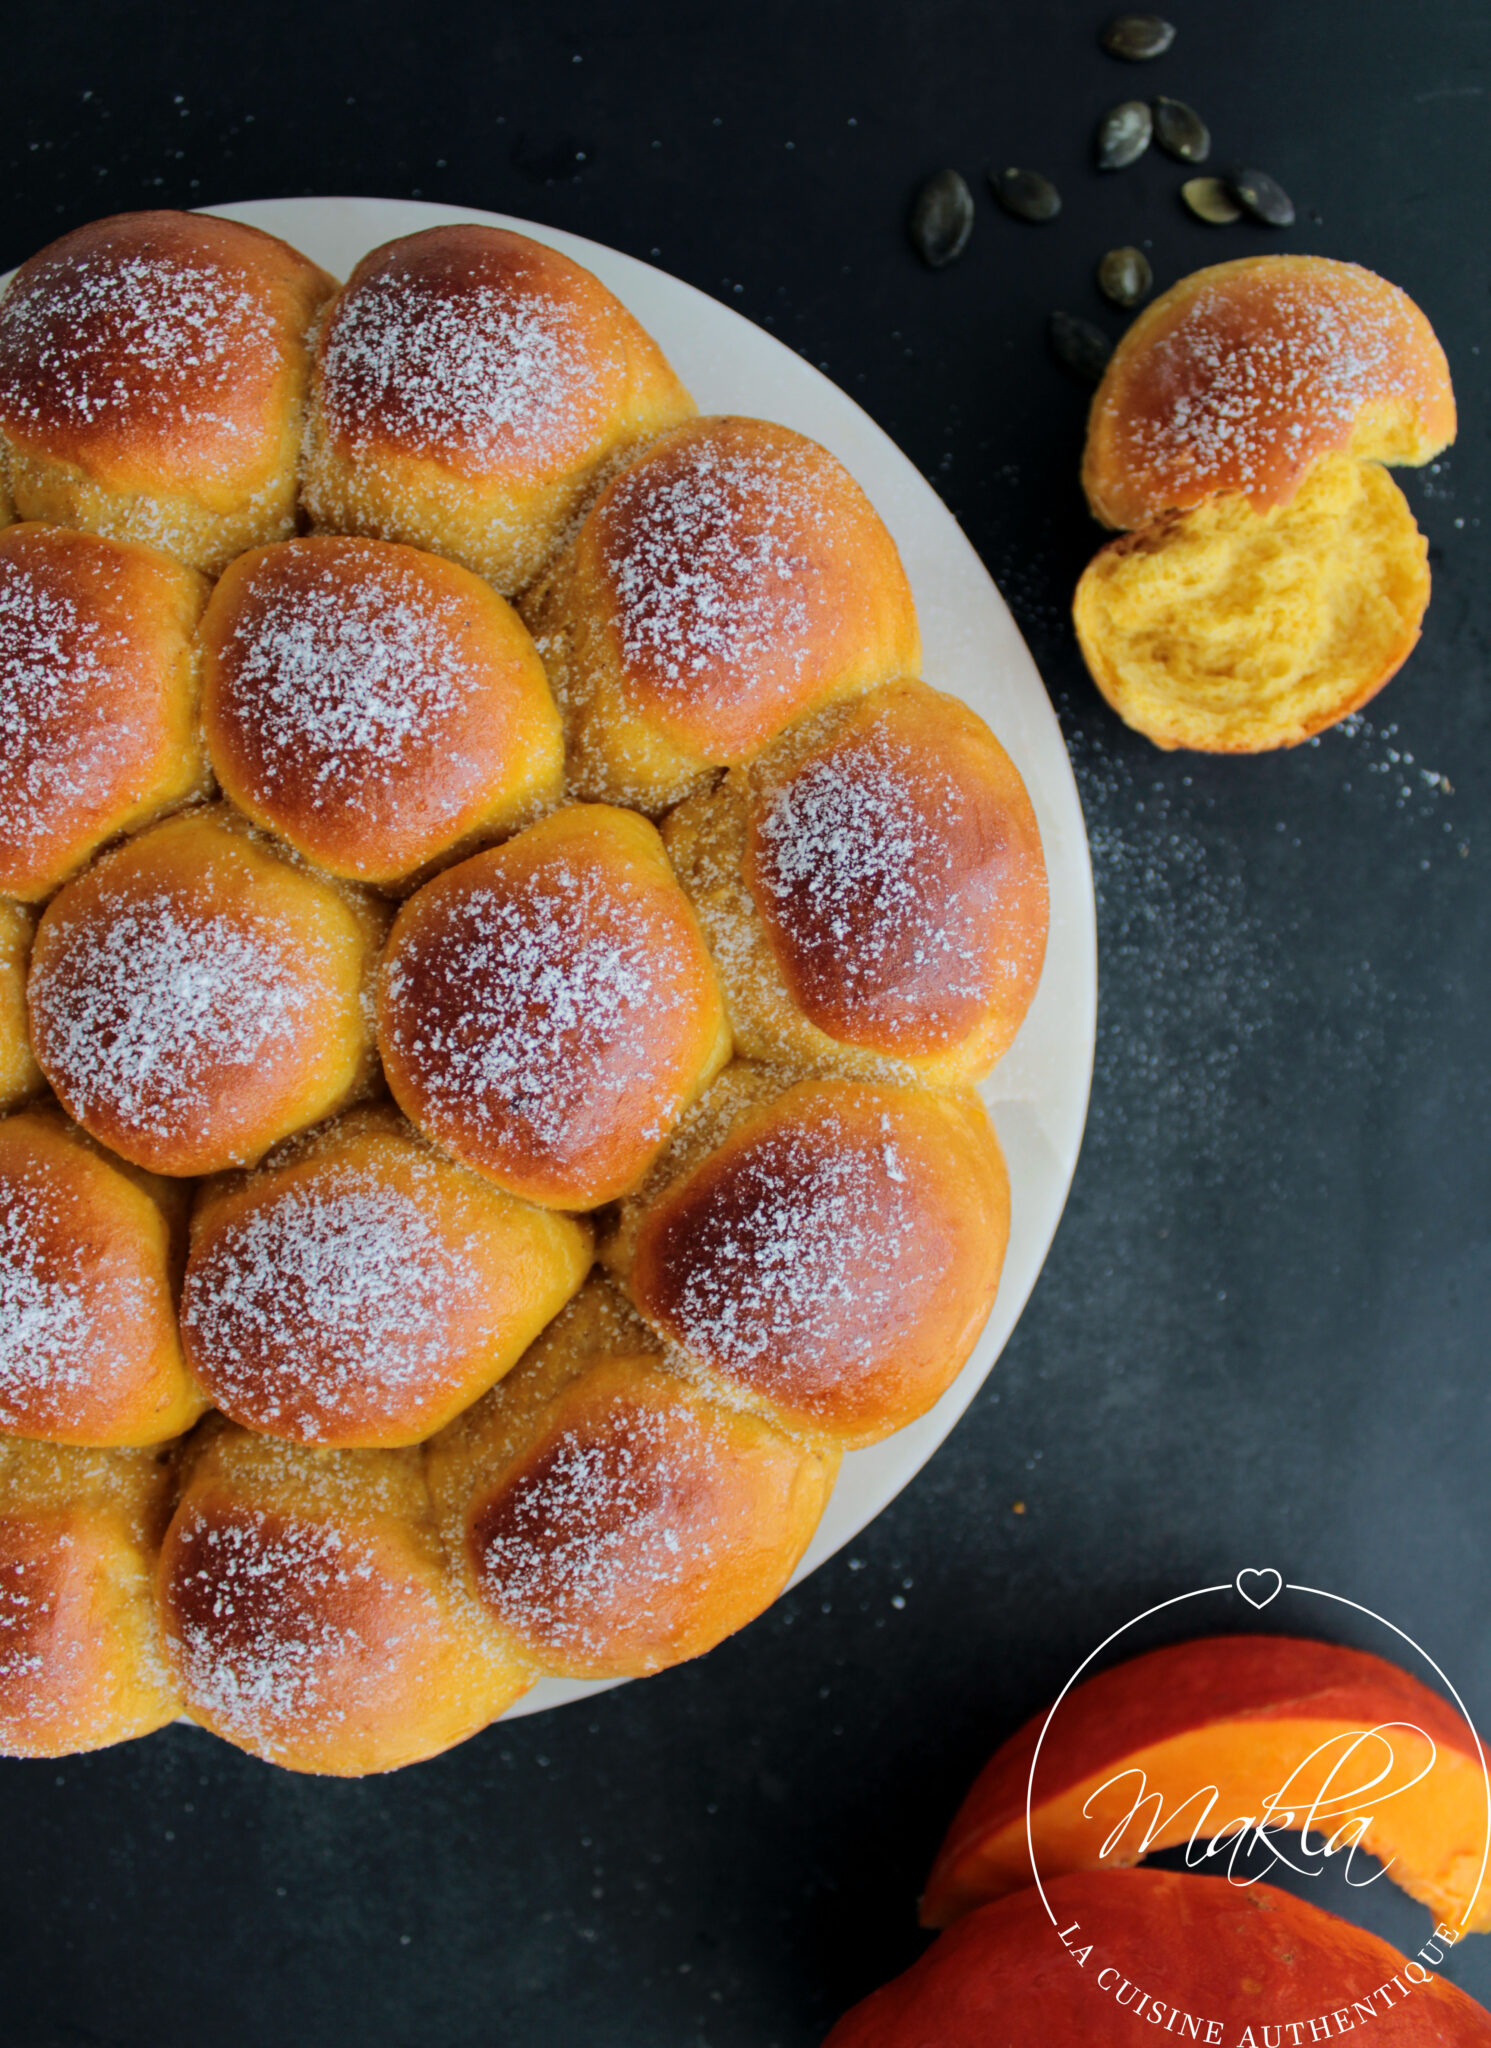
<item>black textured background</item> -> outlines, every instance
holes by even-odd
[[[514,212],[648,256],[780,333],[864,403],[944,493],[1009,598],[1060,708],[1086,804],[1100,898],[1101,1030],[1087,1146],[1051,1260],[1003,1362],[950,1443],[853,1550],[706,1661],[556,1715],[515,1723],[393,1780],[327,1784],[271,1771],[186,1728],[86,1760],[0,1767],[0,2042],[34,2048],[77,2044],[679,2048],[811,2048],[842,2007],[918,1952],[912,1901],[950,1810],[982,1757],[1109,1631],[1152,1600],[1263,1563],[1387,1613],[1432,1650],[1491,1729],[1488,1561],[1488,861],[1487,234],[1491,10],[1459,0],[1171,0],[1177,47],[1143,72],[1099,52],[1102,0],[758,0],[751,7],[574,5],[96,5],[8,10],[0,107],[0,267],[96,213],[316,191],[417,196]],[[1044,318],[1057,305],[1107,322],[1090,274],[1106,246],[1148,240],[1160,282],[1221,256],[1283,247],[1361,259],[1409,289],[1445,339],[1462,407],[1459,446],[1405,486],[1431,541],[1436,591],[1421,651],[1358,728],[1281,757],[1219,762],[1154,753],[1107,715],[1081,672],[1064,613],[1094,541],[1075,483],[1085,396],[1045,355]],[[1089,168],[1093,122],[1114,99],[1160,89],[1193,101],[1213,124],[1219,156],[1269,167],[1300,204],[1292,232],[1204,229],[1181,212],[1168,159],[1103,179]],[[905,245],[910,191],[946,162],[979,186],[979,227],[962,263],[932,276]],[[1067,196],[1059,222],[1036,230],[997,214],[980,181],[989,160],[1046,168]],[[1396,1894],[1309,1889],[1414,1947],[1428,1922]],[[1449,1973],[1491,2001],[1491,1942],[1459,1952]]]

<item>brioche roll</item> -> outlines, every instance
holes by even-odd
[[[720,991],[698,923],[670,868],[655,829],[635,814],[602,806],[574,806],[554,814],[499,849],[476,856],[427,883],[403,906],[393,928],[380,979],[377,1027],[387,1080],[405,1114],[445,1149],[510,1192],[545,1206],[587,1210],[633,1187],[698,1093],[729,1056],[730,1041]]]
[[[442,1426],[504,1374],[582,1283],[591,1261],[589,1227],[519,1201],[434,1150],[390,1108],[359,1109],[288,1147],[252,1172],[203,1183],[194,1212],[180,1318],[186,1354],[218,1407],[244,1426],[288,1441],[349,1447],[395,1446],[420,1441]]]
[[[1445,355],[1425,316],[1400,289],[1357,265],[1308,255],[1265,255],[1212,266],[1182,280],[1144,309],[1120,342],[1094,395],[1082,475],[1093,515],[1112,528],[1136,528],[1165,513],[1194,507],[1221,494],[1239,494],[1256,513],[1285,504],[1320,457],[1338,453],[1389,464],[1426,462],[1455,437],[1455,406]]]
[[[0,1755],[54,1758],[100,1748],[148,1733],[177,1717],[181,1699],[165,1662],[152,1586],[154,1560],[169,1511],[170,1468],[161,1454],[138,1450],[87,1450],[72,1446],[0,1440]]]
[[[1079,583],[1073,615],[1085,661],[1101,692],[1123,720],[1162,748],[1247,753],[1296,745],[1360,708],[1392,678],[1416,645],[1430,593],[1427,543],[1398,487],[1380,466],[1336,455],[1317,462],[1288,502],[1257,514],[1235,493],[1113,541],[1094,558]]]
[[[185,1251],[187,1203],[184,1189],[109,1157],[53,1110],[37,1108],[0,1120],[0,1432],[90,1446],[146,1445],[177,1436],[197,1420],[208,1401],[186,1365],[178,1335],[175,1302]]]
[[[280,1444],[227,1425],[207,1424],[165,1538],[157,1576],[167,1655],[191,1718],[234,1745],[292,1770],[346,1777],[391,1770],[432,1756],[477,1732],[531,1685],[531,1675],[510,1657],[447,1567],[417,1450],[322,1451]]]
[[[1005,1162],[977,1096],[833,1079],[800,1081],[786,1087],[772,1070],[737,1063],[720,1078],[642,1188],[625,1204],[603,1256],[648,1324],[714,1379],[794,1431],[848,1448],[875,1442],[919,1416],[944,1392],[970,1353],[995,1297],[1010,1225]]]
[[[48,897],[108,839],[149,823],[161,813],[205,792],[209,775],[197,728],[198,669],[193,637],[208,589],[200,575],[150,548],[25,522],[0,532],[0,889],[25,901]]]
[[[802,720],[749,764],[683,803],[662,826],[665,844],[708,937],[724,985],[736,1047],[741,1054],[951,1084],[986,1072],[1012,1043],[1039,981],[1047,930],[1047,878],[1035,814],[1018,772],[987,726],[960,702],[913,681],[900,681]]]
[[[335,282],[286,243],[251,227],[205,215],[162,210],[120,215],[91,223],[60,238],[20,267],[0,300],[0,431],[17,515],[158,546],[211,575],[246,547],[292,533],[311,326]]]
[[[710,767],[743,761],[813,707],[920,668],[920,642],[914,604],[895,544],[857,483],[825,449],[787,428],[752,419],[711,417],[680,427],[649,449],[604,489],[566,556],[524,606],[566,713],[569,787],[578,796],[662,811],[708,779]]]
[[[457,565],[403,545],[357,538],[306,538],[269,546],[234,562],[217,585],[204,621],[203,715],[208,747],[222,790],[240,809],[332,874],[386,888],[529,821],[559,796],[563,751],[559,720],[538,654],[514,611],[479,578]]]
[[[430,1482],[452,1553],[461,1555],[472,1592],[489,1610],[517,1653],[549,1672],[582,1679],[641,1675],[698,1655],[753,1619],[780,1593],[818,1524],[837,1468],[837,1453],[797,1442],[760,1415],[726,1406],[663,1365],[653,1338],[603,1280],[588,1286],[512,1375],[429,1446]]]
[[[0,900],[0,1114],[9,1112],[40,1091],[45,1084],[32,1049],[26,1001],[26,982],[35,927],[34,912],[21,905]]]
[[[411,542],[464,564],[510,595],[530,581],[551,554],[603,469],[694,411],[691,401],[654,342],[598,279],[557,251],[516,233],[474,224],[448,224],[390,242],[362,259],[328,311],[316,354],[304,483],[305,501],[317,528]]]
[[[294,866],[221,807],[170,819],[106,855],[55,897],[40,920],[27,989],[37,1061],[70,1115],[110,1149],[159,1174],[198,1175],[256,1162],[274,1143],[340,1108],[370,1085],[374,1069],[369,998],[372,973],[385,922],[370,901]]]

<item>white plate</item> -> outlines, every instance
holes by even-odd
[[[1009,1338],[1048,1252],[1073,1175],[1085,1119],[1095,1037],[1095,916],[1089,856],[1080,804],[1060,731],[1041,679],[1002,598],[952,516],[917,470],[864,411],[815,368],[740,314],[647,264],[573,235],[505,216],[417,202],[371,199],[304,198],[246,202],[207,209],[279,234],[340,278],[374,245],[454,219],[519,230],[568,254],[600,277],[657,339],[703,411],[755,415],[789,425],[827,446],[854,474],[895,537],[918,604],[927,681],[959,696],[985,718],[1017,763],[1032,797],[1043,840],[1050,885],[1050,935],[1040,989],[1017,1040],[983,1088],[1009,1165],[1013,1229],[991,1319],[957,1381],[924,1417],[873,1448],[848,1455],[825,1516],[794,1578],[798,1582],[861,1531],[928,1460],[971,1401]],[[604,1690],[605,1684],[546,1679],[509,1711],[515,1717]]]

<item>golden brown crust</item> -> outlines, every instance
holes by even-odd
[[[836,1454],[795,1441],[759,1415],[725,1406],[662,1365],[644,1331],[623,1349],[625,1312],[606,1300],[606,1283],[591,1283],[567,1318],[470,1418],[430,1448],[431,1483],[452,1543],[461,1543],[471,1586],[520,1653],[552,1673],[579,1678],[641,1675],[701,1654],[754,1617],[780,1592],[818,1523],[837,1467]]]
[[[369,1086],[373,1061],[368,996],[383,921],[371,902],[297,867],[220,807],[171,819],[108,854],[53,898],[37,929],[28,992],[37,1060],[71,1116],[110,1148],[157,1173],[194,1175],[252,1163],[280,1139],[330,1114]]]
[[[1430,591],[1427,545],[1402,494],[1382,467],[1338,454],[1317,462],[1286,504],[1255,514],[1241,496],[1222,497],[1118,539],[1099,552],[1080,580],[1074,604],[1074,622],[1087,666],[1102,693],[1124,721],[1162,747],[1238,754],[1297,745],[1364,705],[1394,676],[1417,642]]]
[[[516,614],[485,582],[456,565],[402,544],[326,536],[275,544],[233,562],[217,585],[204,620],[203,714],[208,747],[224,792],[240,809],[331,873],[383,887],[402,885],[431,866],[527,823],[558,798],[563,767],[559,720],[538,655]]]
[[[159,211],[112,216],[63,236],[23,264],[0,301],[0,438],[7,447],[16,509],[22,518],[39,518],[159,545],[210,573],[244,548],[293,530],[296,467],[308,366],[307,336],[335,282],[290,246],[252,227],[206,215]]]
[[[459,560],[511,595],[537,574],[603,469],[693,411],[692,403],[651,338],[597,278],[553,249],[507,230],[452,223],[390,242],[364,256],[329,311],[317,348],[304,491],[316,527],[408,541]]]
[[[168,1653],[190,1716],[239,1748],[292,1769],[341,1776],[390,1770],[439,1753],[485,1726],[531,1684],[531,1675],[508,1656],[476,1607],[464,1598],[448,1569],[416,1451],[315,1451],[278,1444],[225,1425],[211,1431],[193,1462],[162,1549],[157,1586]]]
[[[1455,405],[1444,353],[1425,316],[1401,290],[1360,266],[1312,256],[1257,256],[1207,268],[1183,279],[1144,310],[1116,348],[1091,409],[1082,477],[1093,515],[1109,526],[1133,529],[1164,513],[1194,506],[1220,493],[1240,492],[1257,512],[1288,501],[1308,469],[1324,455],[1342,452],[1387,463],[1423,463],[1455,437]]]
[[[789,429],[753,418],[695,420],[665,436],[607,485],[563,560],[526,608],[567,713],[570,788],[579,796],[661,810],[697,786],[707,767],[743,761],[807,710],[920,667],[920,643],[914,604],[895,544],[857,483],[824,448]]]
[[[1034,812],[1018,771],[983,722],[956,699],[903,680],[805,719],[714,789],[689,798],[663,825],[665,843],[709,939],[725,988],[737,1050],[747,1058],[790,1059],[845,1071],[951,1084],[985,1073],[1010,1045],[1039,983],[1047,930],[1047,876]]]
[[[665,1159],[649,1187],[623,1209],[620,1228],[604,1253],[644,1318],[706,1371],[792,1428],[847,1447],[879,1440],[924,1412],[949,1385],[969,1354],[993,1303],[1008,1233],[1008,1182],[1001,1153],[982,1105],[972,1093],[938,1095],[904,1087],[825,1080],[798,1082],[761,1106],[745,1090],[740,1115],[704,1159],[691,1161],[687,1133],[679,1141],[680,1169],[670,1181]]]
[[[582,1283],[591,1261],[591,1235],[586,1225],[518,1201],[434,1150],[388,1107],[358,1110],[284,1148],[253,1172],[206,1182],[198,1194],[181,1308],[182,1338],[189,1360],[220,1409],[244,1426],[287,1441],[348,1447],[396,1446],[426,1439],[503,1375]]]
[[[99,1748],[149,1733],[177,1716],[181,1702],[164,1660],[150,1578],[169,1506],[170,1470],[161,1454],[137,1450],[87,1450],[68,1446],[0,1440],[0,1755],[56,1757]]]
[[[26,906],[0,900],[0,1113],[8,1113],[39,1093],[45,1084],[31,1044],[25,989],[35,929],[35,912]]]
[[[32,902],[49,896],[108,839],[148,824],[164,812],[206,792],[209,777],[198,728],[198,661],[193,637],[208,593],[204,578],[153,549],[29,522],[0,533],[0,892]]]
[[[379,982],[379,1043],[390,1088],[409,1118],[453,1154],[512,1193],[546,1206],[592,1209],[635,1184],[691,1102],[729,1055],[728,1025],[707,947],[652,826],[635,814],[600,806],[576,806],[556,813],[508,843],[437,876],[404,905],[393,929]]]
[[[208,1401],[186,1365],[177,1331],[175,1301],[185,1250],[185,1191],[112,1159],[50,1109],[33,1109],[0,1121],[0,1432],[90,1446],[148,1445],[177,1436],[199,1418]]]

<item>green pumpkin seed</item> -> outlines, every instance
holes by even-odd
[[[1153,119],[1149,106],[1141,100],[1130,100],[1115,106],[1103,119],[1097,134],[1097,164],[1102,171],[1124,168],[1135,162],[1149,147],[1153,130]]]
[[[1296,217],[1294,205],[1282,187],[1269,175],[1255,169],[1244,169],[1234,174],[1228,181],[1230,189],[1235,198],[1252,217],[1270,226],[1285,227],[1292,225]]]
[[[1214,225],[1229,225],[1241,219],[1243,210],[1226,181],[1211,175],[1188,179],[1181,187],[1181,197],[1191,212],[1200,219]]]
[[[1130,245],[1109,250],[1098,265],[1097,276],[1100,289],[1115,304],[1126,308],[1136,305],[1149,294],[1153,285],[1152,267],[1142,250]]]
[[[1114,346],[1105,334],[1091,323],[1061,311],[1050,314],[1049,334],[1053,351],[1063,365],[1088,383],[1095,384],[1101,380]]]
[[[1054,184],[1039,173],[1011,167],[1002,171],[989,170],[988,177],[990,187],[1001,206],[1016,217],[1040,224],[1053,218],[1061,211],[1061,197]]]
[[[1174,26],[1160,17],[1150,14],[1126,14],[1113,18],[1102,31],[1101,40],[1103,48],[1113,55],[1131,61],[1149,60],[1164,54],[1173,44],[1176,32]]]
[[[972,194],[964,178],[954,169],[945,169],[927,180],[918,192],[912,206],[909,232],[914,248],[930,268],[942,268],[956,260],[966,247],[974,226],[975,210]]]
[[[1193,163],[1203,163],[1210,153],[1211,137],[1207,126],[1190,106],[1178,100],[1161,96],[1153,101],[1153,120],[1154,136],[1161,148],[1182,161]]]

